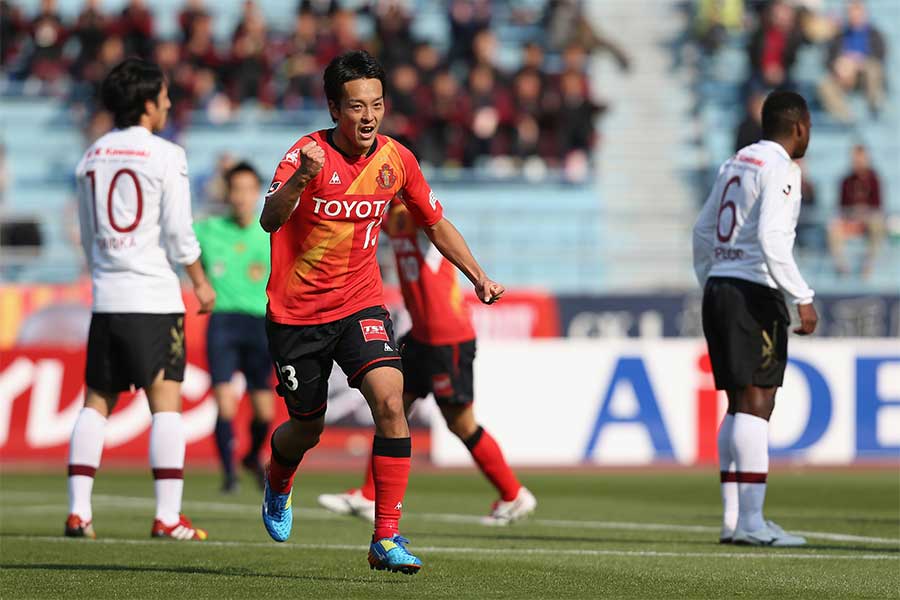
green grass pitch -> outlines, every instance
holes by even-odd
[[[220,497],[217,476],[208,472],[190,472],[186,481],[185,513],[210,532],[210,543],[186,543],[149,539],[153,511],[152,484],[148,472],[101,470],[94,489],[96,541],[64,539],[61,535],[66,514],[66,488],[63,474],[3,472],[0,477],[0,598],[216,598],[687,598],[731,597],[834,598],[900,598],[900,479],[896,470],[795,471],[783,468],[771,474],[766,514],[788,529],[805,532],[811,544],[805,549],[766,549],[718,545],[719,494],[716,470],[525,472],[521,477],[540,500],[534,519],[503,529],[480,526],[476,518],[487,512],[493,493],[476,472],[414,472],[407,495],[402,529],[425,568],[416,576],[370,571],[365,559],[370,527],[359,520],[331,515],[317,508],[315,498],[318,493],[342,490],[357,482],[357,473],[300,472],[294,494],[294,535],[285,545],[269,541],[259,518],[259,493],[247,478],[238,496]]]

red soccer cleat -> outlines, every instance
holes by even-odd
[[[191,522],[185,515],[181,514],[178,523],[171,526],[166,526],[158,519],[155,520],[151,531],[151,537],[162,538],[169,538],[181,541],[204,541],[208,539],[208,534],[206,530],[198,528],[194,528]]]
[[[73,513],[68,516],[65,527],[65,537],[74,537],[96,539],[96,535],[91,521],[84,521],[77,515]]]

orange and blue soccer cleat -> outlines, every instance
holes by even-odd
[[[292,528],[292,489],[285,493],[279,493],[272,491],[267,476],[264,485],[264,499],[262,507],[262,520],[267,531],[272,539],[278,542],[284,542],[289,538]]]
[[[371,543],[368,555],[368,560],[371,569],[380,570],[385,570],[407,574],[416,574],[423,565],[419,559],[407,551],[405,544],[409,544],[409,540],[396,534],[390,538],[383,538]]]
[[[92,526],[92,521],[84,521],[77,515],[73,513],[69,515],[66,522],[64,535],[67,537],[72,537],[96,539],[96,535]]]
[[[178,522],[171,526],[167,526],[159,519],[155,519],[151,532],[151,537],[158,538],[167,538],[182,541],[204,541],[208,539],[208,535],[207,531],[193,526],[191,522],[185,515],[181,514]]]

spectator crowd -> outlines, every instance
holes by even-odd
[[[824,0],[697,0],[694,25],[694,35],[700,46],[708,53],[715,53],[733,35],[743,36],[751,74],[744,89],[748,96],[759,91],[797,87],[794,72],[800,48],[811,45],[822,46],[824,61],[816,88],[817,98],[833,118],[842,123],[852,123],[855,118],[847,100],[848,95],[859,93],[864,96],[871,113],[876,116],[883,110],[886,97],[884,70],[887,48],[882,32],[871,20],[864,0],[846,0],[842,15],[826,12]]]
[[[714,55],[728,40],[744,40],[750,75],[742,88],[745,97],[744,114],[734,133],[734,151],[762,139],[761,110],[766,93],[774,89],[798,89],[809,96],[814,106],[820,106],[838,124],[851,125],[859,119],[851,107],[848,96],[857,95],[864,99],[872,119],[878,118],[886,103],[885,61],[888,48],[878,27],[871,20],[864,0],[844,0],[841,13],[828,13],[823,0],[697,0],[693,33],[698,46],[708,55]],[[858,143],[851,149],[850,172],[840,181],[838,213],[823,225],[811,212],[815,205],[816,191],[806,172],[806,165],[799,161],[803,170],[803,206],[797,231],[799,245],[823,250],[826,245],[832,256],[836,272],[843,277],[856,270],[863,279],[870,277],[878,253],[886,238],[887,216],[882,208],[880,179],[864,146]],[[795,73],[798,55],[803,46],[820,46],[823,62],[818,78],[813,87],[806,89],[799,85]],[[847,239],[863,236],[866,240],[865,255],[857,269],[852,268],[846,252]]]
[[[269,23],[254,0],[243,1],[239,22],[226,40],[215,36],[216,2],[185,0],[178,16],[178,35],[168,40],[157,36],[152,2],[131,0],[116,14],[104,11],[100,0],[86,0],[78,17],[68,23],[59,14],[55,0],[42,0],[38,14],[27,14],[10,0],[0,0],[0,58],[7,79],[20,83],[25,93],[54,94],[64,98],[97,134],[109,129],[110,121],[96,105],[96,91],[108,69],[129,55],[156,61],[168,76],[173,135],[201,119],[214,124],[227,121],[249,103],[271,110],[323,109],[322,70],[334,56],[351,49],[365,48],[380,59],[388,71],[388,111],[382,131],[410,146],[422,162],[435,166],[472,166],[494,158],[520,165],[536,162],[542,166],[582,173],[597,142],[595,123],[605,106],[593,99],[586,69],[591,51],[601,47],[611,52],[625,69],[628,58],[613,44],[592,31],[576,0],[549,0],[541,10],[513,10],[513,18],[537,31],[546,29],[554,35],[536,35],[519,46],[518,68],[509,71],[500,66],[494,3],[489,0],[450,0],[445,4],[450,33],[448,47],[443,48],[413,35],[410,3],[393,0],[354,1],[352,10],[337,0],[304,0],[279,23]],[[372,30],[372,35],[363,39],[359,32]]]

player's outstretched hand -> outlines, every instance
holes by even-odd
[[[216,298],[216,292],[208,282],[205,282],[199,286],[195,286],[195,294],[200,304],[199,314],[206,314],[211,313],[214,307]]]
[[[325,159],[325,151],[316,142],[312,141],[300,148],[300,165],[297,172],[303,177],[307,179],[311,179],[317,175],[323,168]]]
[[[801,324],[798,328],[794,329],[794,333],[801,335],[808,335],[813,333],[816,328],[818,320],[818,315],[813,303],[812,302],[798,305],[798,312]]]
[[[475,290],[478,297],[484,304],[492,304],[501,298],[505,291],[505,287],[487,278],[484,278],[476,283]]]

